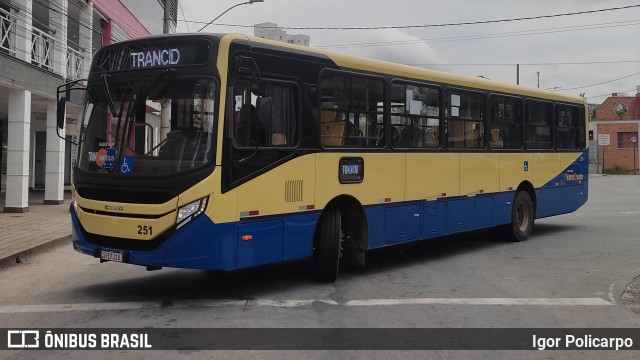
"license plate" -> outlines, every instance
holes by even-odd
[[[107,261],[123,262],[123,255],[121,251],[113,250],[103,250],[105,249],[101,250],[101,259]]]

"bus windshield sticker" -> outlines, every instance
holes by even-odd
[[[113,169],[115,164],[115,149],[111,148],[102,148],[97,152],[95,160],[97,166],[104,169]],[[91,158],[91,152],[90,155]]]
[[[121,161],[120,170],[121,174],[129,174],[133,171],[134,157],[132,156],[123,156]]]
[[[364,160],[359,157],[346,157],[340,159],[339,164],[339,179],[340,183],[344,184],[353,183],[362,183],[364,176]]]

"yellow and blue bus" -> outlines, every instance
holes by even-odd
[[[79,152],[73,174],[72,235],[74,249],[104,261],[117,261],[145,266],[150,270],[167,267],[229,271],[297,259],[313,258],[318,279],[335,281],[341,263],[349,262],[363,266],[366,250],[491,227],[499,237],[520,242],[530,236],[535,219],[573,212],[586,202],[588,194],[587,104],[582,98],[320,50],[234,34],[181,34],[138,39],[105,46],[95,54],[87,81],[83,115],[79,123]],[[69,96],[69,87],[60,90],[59,126],[64,126],[64,102]]]

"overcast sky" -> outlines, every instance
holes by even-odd
[[[591,103],[600,103],[613,92],[626,92],[634,96],[640,81],[640,6],[627,9],[551,18],[487,24],[420,28],[360,30],[285,30],[290,34],[310,35],[311,46],[326,48],[336,51],[473,76],[481,75],[498,82],[516,83],[516,64],[520,63],[520,85],[536,88],[539,74],[540,89],[559,88],[564,92],[577,95],[584,92]],[[640,1],[618,0],[449,0],[442,1],[414,0],[375,1],[369,0],[333,0],[313,1],[291,0],[264,0],[264,2],[238,6],[222,16],[204,31],[211,32],[232,32],[253,35],[253,24],[272,21],[282,27],[372,27],[422,25],[509,19],[596,10],[636,5],[640,5]],[[246,0],[180,0],[183,13],[179,12],[178,32],[197,31],[205,24],[184,21],[208,22],[232,6]],[[223,24],[241,25],[245,26],[228,26]]]

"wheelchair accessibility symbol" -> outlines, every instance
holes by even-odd
[[[121,174],[128,174],[132,172],[133,170],[133,156],[126,156],[122,157],[120,169]]]

